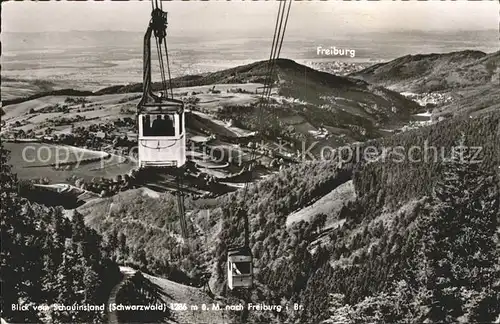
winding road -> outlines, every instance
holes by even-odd
[[[109,324],[117,324],[119,323],[118,319],[118,315],[116,310],[111,312],[109,310],[109,305],[112,304],[116,304],[116,297],[118,292],[122,285],[125,280],[131,277],[135,274],[136,270],[133,269],[129,267],[120,267],[120,270],[123,275],[122,279],[119,283],[114,286],[110,293],[110,295],[108,299],[107,315],[108,321]]]
[[[224,324],[228,324],[232,323],[226,311],[222,310],[224,304],[220,301],[214,299],[201,289],[180,284],[166,279],[153,276],[143,273],[144,277],[152,283],[160,288],[163,301],[171,308],[173,320],[166,323],[179,324],[194,324],[199,323]],[[124,281],[135,274],[137,271],[129,267],[120,266],[120,270],[123,275],[123,279],[112,289],[108,301],[108,305],[116,302],[116,296]],[[107,316],[109,324],[119,324],[117,311],[109,312],[109,306]],[[221,310],[212,309],[213,305],[218,305]]]

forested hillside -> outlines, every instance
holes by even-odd
[[[183,244],[180,235],[175,196],[168,193],[163,194],[158,198],[153,198],[142,194],[136,190],[131,190],[117,195],[81,206],[78,210],[85,215],[88,226],[95,229],[108,239],[110,245],[116,247],[117,252],[117,260],[120,264],[132,266],[137,269],[143,270],[181,283],[192,284],[196,282],[194,276],[189,277],[187,273],[196,265],[196,255],[190,254],[190,250],[198,251],[200,243],[195,239]],[[193,225],[189,223],[189,233],[193,233]]]
[[[225,247],[216,246],[212,237],[222,230],[222,235],[229,233],[241,233],[242,224],[232,221],[229,225],[223,214],[229,210],[221,208],[237,201],[234,195],[230,194],[211,200],[202,199],[195,201],[187,198],[186,206],[190,220],[190,238],[184,242],[181,238],[175,206],[175,197],[169,194],[163,194],[158,198],[147,197],[136,193],[121,193],[116,196],[79,208],[80,212],[86,216],[87,223],[105,236],[119,237],[118,242],[123,242],[127,250],[140,252],[120,254],[119,260],[123,263],[139,267],[152,273],[179,282],[200,285],[204,271],[211,271],[210,267],[215,260],[221,267],[223,260]],[[254,233],[251,240],[262,247],[263,242],[267,243],[268,238],[273,241],[283,233],[287,232],[284,227],[285,220],[277,218],[309,204],[351,178],[352,164],[341,167],[328,161],[324,163],[301,164],[282,171],[279,176],[270,178],[250,187],[249,195],[250,213],[256,217],[252,222],[251,226]],[[296,238],[293,244],[299,244]],[[306,172],[309,177],[302,177]],[[214,252],[219,258],[214,259]],[[295,188],[291,192],[289,186]]]
[[[377,161],[363,159],[340,164],[334,161],[315,161],[294,165],[250,186],[246,196],[240,191],[212,199],[187,200],[192,236],[186,244],[175,239],[179,232],[172,213],[166,208],[174,203],[173,196],[165,195],[158,198],[130,196],[105,200],[102,207],[82,210],[91,226],[108,235],[109,231],[127,234],[127,245],[143,247],[148,265],[160,264],[160,267],[146,266],[149,271],[167,274],[163,269],[176,269],[177,273],[187,273],[186,281],[199,284],[204,273],[211,273],[210,285],[215,292],[233,299],[282,304],[296,302],[304,305],[303,312],[246,312],[239,315],[248,321],[281,322],[386,322],[460,321],[469,322],[490,321],[499,314],[499,241],[495,232],[499,219],[498,199],[500,195],[497,170],[500,160],[498,148],[499,113],[493,113],[473,118],[457,118],[381,140],[363,144],[387,149],[401,146],[406,153],[412,147],[436,147],[439,153],[435,159],[416,161],[402,160],[397,156],[374,157]],[[249,215],[251,233],[250,242],[257,271],[255,289],[249,294],[233,293],[225,289],[225,264],[227,247],[243,243],[243,226],[238,207]],[[301,221],[286,227],[286,216],[307,206],[353,178],[357,199],[344,204],[340,211],[325,211],[307,222]],[[163,220],[165,214],[173,216],[173,227]],[[326,220],[343,226],[325,228]],[[170,258],[168,265],[158,262]],[[137,262],[132,255],[128,262]]]
[[[353,124],[365,127],[365,123],[392,122],[408,119],[410,114],[420,109],[419,105],[396,92],[352,78],[338,76],[328,73],[315,70],[289,59],[276,59],[276,65],[272,77],[273,87],[279,95],[290,98],[316,108],[324,109],[328,114],[324,113],[316,116],[319,120],[329,114],[330,119],[324,121],[325,125]],[[267,77],[268,61],[257,62],[200,76],[189,76],[172,79],[173,88],[192,86],[240,83],[265,83]],[[142,91],[142,84],[126,85],[99,90],[96,94],[138,92]],[[286,103],[281,102],[272,113],[277,113],[281,117],[290,115],[280,110]],[[305,109],[313,109],[309,107],[304,107],[306,118],[311,118],[312,114]],[[295,114],[302,115],[302,109],[296,109]],[[162,84],[153,85],[159,89]],[[257,116],[256,111],[252,115]]]
[[[106,237],[104,243],[98,234],[83,225],[80,213],[76,212],[71,221],[65,220],[57,209],[31,205],[17,196],[17,182],[6,164],[2,162],[2,176],[6,185],[2,200],[2,286],[11,288],[12,294],[3,294],[3,305],[9,305],[19,298],[27,302],[49,304],[62,299],[82,302],[93,299],[97,303],[120,277],[117,267],[110,259],[182,282],[201,285],[207,272],[212,274],[211,286],[216,292],[232,298],[277,304],[295,302],[305,305],[302,312],[265,313],[251,312],[240,315],[249,321],[316,322],[325,320],[349,323],[363,321],[389,322],[435,320],[488,321],[500,313],[498,297],[499,242],[494,230],[498,227],[499,178],[495,175],[499,164],[498,137],[499,113],[472,118],[455,119],[379,141],[363,144],[381,147],[431,145],[445,148],[445,161],[414,163],[387,158],[377,161],[356,161],[340,164],[333,161],[314,161],[285,168],[275,175],[250,186],[245,201],[241,191],[213,199],[186,200],[192,236],[186,245],[178,235],[173,197],[166,193],[158,198],[126,192],[85,205],[79,209],[90,226]],[[234,294],[225,289],[225,260],[227,247],[242,242],[243,223],[238,220],[236,210],[241,205],[250,217],[251,243],[256,269],[256,289],[250,294]],[[308,222],[303,221],[286,226],[287,215],[305,207],[350,179],[354,179],[357,200],[348,203],[338,212],[324,212]],[[32,321],[39,317],[53,316],[60,321],[81,318],[86,314],[40,314],[4,311],[5,318]],[[465,147],[482,146],[478,156],[472,149],[462,156],[452,149],[463,136]],[[344,220],[343,226],[324,230],[325,220]],[[25,258],[17,259],[11,251],[24,251]],[[45,245],[57,253],[46,254]]]
[[[370,196],[381,197],[382,202],[395,206],[402,202],[425,195],[429,195],[433,186],[442,178],[441,165],[442,160],[450,155],[457,140],[462,136],[467,137],[467,144],[472,150],[475,159],[480,159],[482,168],[491,172],[497,170],[500,165],[500,110],[472,118],[465,116],[444,121],[439,124],[420,128],[411,132],[404,133],[370,142],[365,145],[377,146],[380,159],[376,162],[359,164],[354,177],[355,186],[360,196]],[[401,152],[413,152],[413,158],[408,154],[402,156]]]
[[[474,87],[468,90],[466,94],[456,99],[455,101],[436,108],[434,112],[437,116],[441,115],[448,116],[456,114],[458,112],[473,115],[477,115],[483,113],[498,111],[500,108],[500,80],[495,83],[492,83],[491,86],[481,87]],[[497,77],[500,79],[500,72]]]
[[[319,166],[328,162],[314,162],[286,182],[281,180],[282,174],[251,188],[250,199],[243,201],[236,199],[235,206],[243,204],[251,217],[252,247],[256,260],[258,287],[249,297],[254,302],[265,300],[270,303],[300,302],[306,307],[303,313],[277,314],[275,321],[296,320],[303,322],[316,322],[327,319],[327,309],[332,308],[331,322],[421,322],[427,319],[434,322],[456,320],[473,322],[490,321],[500,313],[498,308],[499,284],[499,243],[495,233],[500,215],[498,207],[499,195],[497,169],[500,162],[498,149],[499,113],[474,118],[456,119],[364,145],[375,145],[380,149],[402,146],[407,153],[411,146],[424,148],[425,143],[438,149],[436,160],[414,162],[399,160],[393,155],[377,161],[358,161],[353,174],[358,198],[354,203],[348,203],[336,216],[329,213],[318,215],[311,223],[298,223],[287,231],[283,226],[289,210],[281,207],[280,193],[284,193],[285,199],[293,202],[302,187],[300,175],[319,174],[323,176],[330,174]],[[218,244],[217,274],[223,279],[226,246],[241,239],[242,224],[237,228],[231,215],[232,208],[227,207]],[[326,240],[311,255],[310,246],[326,218],[346,219],[343,226],[330,231]],[[249,314],[251,320],[270,321],[269,314]],[[448,304],[439,294],[447,294],[449,289],[453,291],[453,304]],[[436,254],[437,247],[449,248],[450,255]],[[461,149],[461,145],[471,148],[466,155],[456,155]],[[454,269],[445,271],[440,268],[445,260]],[[476,276],[480,276],[487,286],[478,286]],[[478,251],[470,258],[461,251]],[[338,183],[330,183],[325,189],[332,190]],[[451,232],[448,227],[452,218],[455,226]],[[421,279],[428,271],[430,279]],[[434,264],[429,268],[421,268],[428,263]],[[482,148],[477,156],[475,147]],[[305,185],[304,194],[309,192]]]
[[[365,212],[378,202],[374,199],[361,199],[346,211],[347,220],[343,230],[332,235],[330,253],[340,250],[350,259],[347,263],[336,262],[323,264],[308,281],[308,286],[302,294],[303,301],[310,306],[302,318],[324,319],[324,312],[330,302],[331,317],[329,323],[382,322],[481,322],[492,322],[500,313],[500,290],[498,225],[499,219],[499,178],[493,173],[484,171],[478,163],[474,163],[471,154],[465,149],[456,151],[452,158],[443,163],[442,173],[446,176],[434,185],[431,195],[422,198],[409,209],[402,208],[396,213]],[[329,298],[318,298],[320,291],[327,291],[332,294]]]
[[[160,288],[144,277],[141,272],[137,272],[129,278],[125,279],[116,297],[116,302],[125,306],[129,306],[133,307],[137,305],[156,305],[163,304]],[[118,314],[119,321],[125,323],[164,323],[171,314],[169,309],[163,309],[161,310],[127,310],[119,311]]]
[[[332,322],[399,322],[448,321],[489,322],[500,314],[499,304],[499,243],[496,231],[500,215],[498,204],[499,195],[497,169],[499,164],[497,140],[498,121],[491,116],[477,119],[458,120],[412,134],[393,138],[394,143],[419,145],[424,138],[432,145],[443,145],[447,154],[436,162],[403,163],[371,162],[362,161],[356,166],[355,187],[359,198],[353,203],[348,203],[338,215],[318,215],[311,223],[299,223],[289,230],[285,230],[283,225],[287,211],[276,207],[273,202],[265,198],[269,191],[254,190],[257,201],[240,201],[251,216],[255,241],[252,246],[258,268],[258,289],[249,296],[254,303],[263,299],[270,303],[300,302],[306,307],[302,314],[279,314],[273,319],[281,321],[294,319],[303,322],[316,322],[327,319],[327,309],[332,306]],[[227,217],[219,237],[218,272],[222,278],[225,247],[242,233],[234,225],[234,218]],[[346,219],[344,225],[330,232],[327,239],[311,254],[307,247],[317,237],[324,218]],[[275,185],[274,192],[294,192],[298,186],[283,184],[274,179],[269,181]],[[473,148],[460,155],[461,150],[481,145],[485,148],[476,157]],[[394,174],[392,181],[380,181],[380,176]],[[268,314],[260,314],[257,320],[271,320]],[[466,141],[459,143],[463,129]],[[259,219],[257,210],[265,213]],[[475,132],[465,132],[474,128]]]
[[[71,221],[64,217],[61,208],[47,208],[27,201],[17,195],[18,185],[16,176],[10,172],[10,167],[7,163],[8,155],[2,145],[0,149],[1,181],[2,185],[1,200],[1,257],[0,274],[2,290],[1,299],[2,317],[12,323],[37,323],[41,321],[54,323],[71,322],[100,322],[104,320],[105,311],[66,310],[62,311],[53,309],[44,311],[36,311],[33,307],[57,304],[68,306],[75,304],[101,305],[106,302],[110,289],[122,278],[118,267],[112,259],[114,253],[97,232],[85,226],[82,215],[74,212]],[[20,307],[13,310],[12,305],[16,305]]]

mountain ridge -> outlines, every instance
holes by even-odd
[[[436,53],[427,54],[407,55],[385,63],[380,63],[357,72],[349,74],[350,77],[358,78],[377,85],[388,87],[399,92],[411,92],[418,93],[438,91],[461,91],[466,88],[480,85],[483,86],[494,79],[500,65],[500,51],[489,53],[473,50],[466,50],[440,54]]]
[[[290,120],[300,118],[303,136],[310,137],[311,124],[316,127],[327,126],[335,127],[362,128],[356,131],[355,141],[380,136],[377,130],[382,124],[386,128],[399,127],[408,121],[414,113],[419,112],[420,106],[396,92],[353,78],[340,76],[316,70],[289,59],[278,59],[272,77],[277,95],[271,97],[271,109],[265,112],[270,117],[278,115],[284,119],[282,127],[294,126]],[[253,83],[264,84],[268,75],[268,61],[260,61],[203,75],[190,75],[172,79],[172,88],[194,87],[198,86]],[[52,91],[24,98],[4,101],[4,107],[49,95],[63,95],[96,96],[112,94],[142,93],[142,83],[128,85],[118,85],[104,88],[94,92],[82,92],[70,89]],[[246,128],[253,130],[249,122],[257,112],[258,105],[254,103],[251,108],[235,105],[220,105],[219,118],[224,119],[233,119],[245,124]],[[153,90],[160,90],[161,83],[153,83]],[[249,93],[255,100],[262,95],[258,93]],[[185,96],[192,90],[186,89]]]

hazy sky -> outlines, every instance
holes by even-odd
[[[401,29],[441,30],[477,30],[498,29],[499,1],[436,1],[422,2],[412,1],[350,2],[330,0],[331,1],[293,2],[287,35],[320,35],[341,34],[349,32],[372,31],[391,31]],[[2,3],[2,32],[64,31],[73,30],[111,30],[144,31],[151,11],[150,1],[109,2],[88,2],[48,2],[18,1]],[[163,7],[170,15],[169,31],[172,36],[209,34],[227,31],[232,33],[243,34],[248,32],[249,34],[272,33],[278,6],[276,1],[213,1],[183,1],[163,2]]]

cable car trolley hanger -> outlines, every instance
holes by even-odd
[[[138,131],[138,163],[140,169],[151,168],[163,168],[176,174],[177,198],[182,235],[187,238],[187,226],[185,218],[184,201],[184,196],[181,189],[186,159],[185,113],[183,101],[174,99],[173,95],[166,38],[167,18],[167,13],[162,10],[161,1],[152,0],[152,9],[151,18],[143,42],[143,90],[142,97],[137,107],[136,120]],[[153,93],[151,63],[151,39],[153,35],[155,39],[162,84],[162,88],[158,94]],[[165,70],[164,54],[166,58],[168,76]]]
[[[167,13],[162,10],[161,0],[152,0],[152,12],[151,19],[144,37],[143,58],[143,92],[142,97],[137,107],[137,112],[139,168],[161,167],[172,168],[176,171],[177,194],[181,228],[183,236],[188,237],[184,206],[184,197],[181,190],[183,174],[183,168],[186,162],[186,143],[184,105],[182,101],[174,99],[172,88],[166,39]],[[237,219],[244,219],[244,246],[229,248],[227,258],[228,286],[231,290],[238,288],[252,288],[254,283],[253,276],[253,258],[249,244],[249,229],[248,216],[243,206],[248,189],[249,180],[246,180],[244,188],[242,203],[237,209]],[[263,106],[269,103],[272,85],[272,76],[277,59],[280,53],[292,0],[282,0],[280,1],[269,62],[269,67],[261,102],[259,109],[259,125],[262,129],[263,119]],[[151,38],[154,34],[155,37],[162,83],[162,89],[157,96],[153,92],[151,78]],[[253,163],[255,162],[257,145],[253,145],[250,161],[250,169],[253,173]],[[168,85],[163,58],[163,48],[167,59]],[[289,1],[286,18],[283,24],[284,13],[287,1]],[[262,130],[257,133],[262,137]]]
[[[253,262],[253,256],[249,244],[249,224],[248,215],[244,206],[250,180],[247,180],[244,185],[243,198],[240,206],[237,207],[237,220],[243,219],[244,223],[244,245],[237,247],[229,247],[227,257],[227,281],[228,287],[232,290],[241,288],[246,289],[252,288],[254,284],[253,275],[254,275]],[[278,13],[276,21],[272,46],[269,61],[269,65],[258,113],[258,122],[259,128],[258,135],[262,138],[262,126],[264,122],[263,109],[265,105],[269,105],[273,81],[273,74],[276,61],[280,54],[290,10],[293,0],[282,0],[279,5]],[[257,145],[253,145],[250,160],[250,169],[253,173],[253,165],[257,158],[256,153]],[[287,10],[285,19],[285,9],[287,1],[289,1]],[[274,108],[272,112],[275,117]]]

